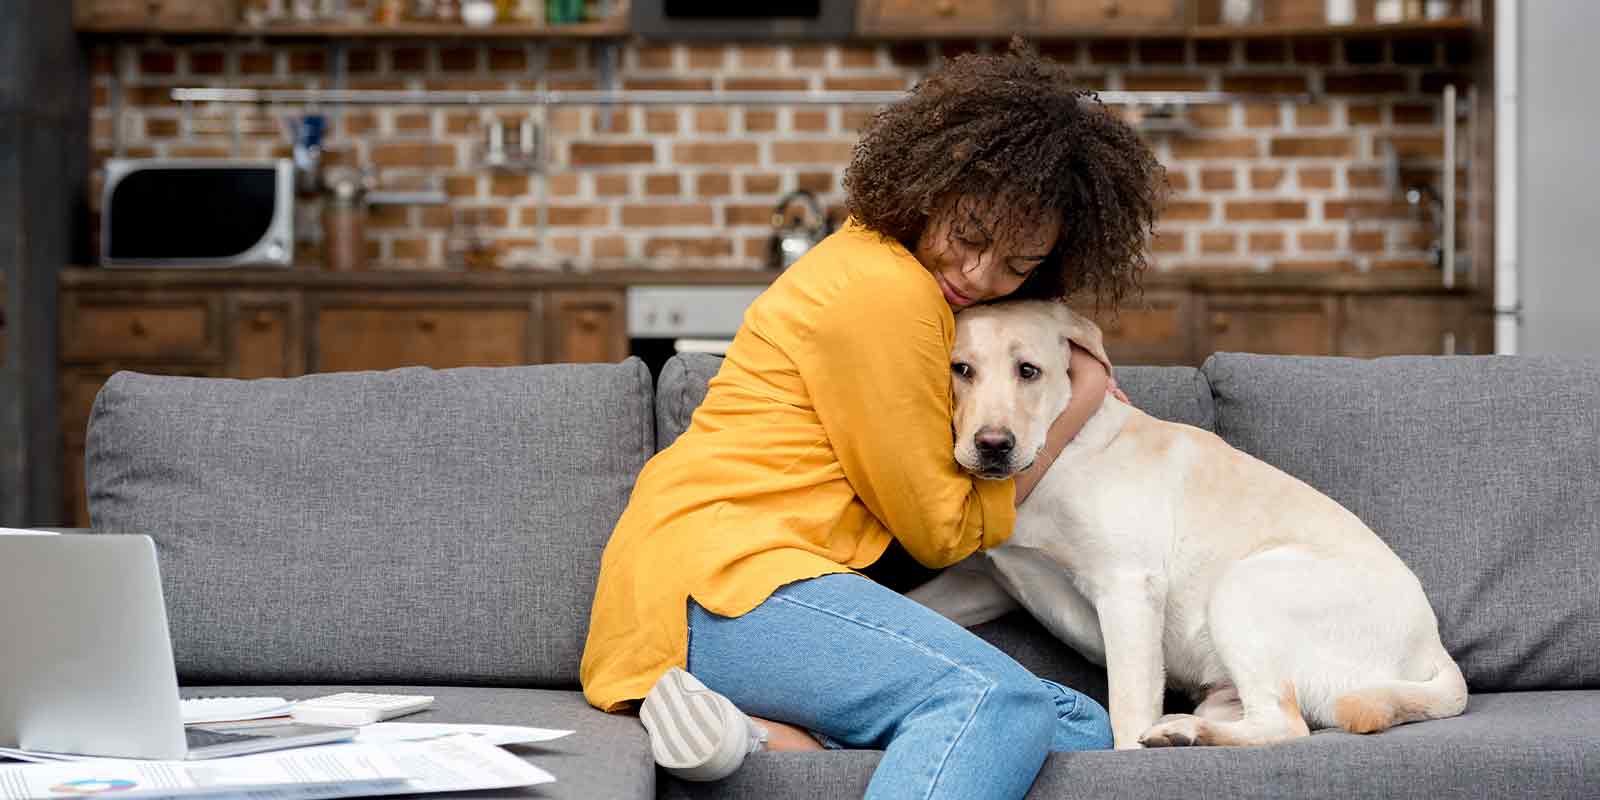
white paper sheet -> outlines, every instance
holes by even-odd
[[[206,697],[180,700],[182,722],[186,725],[262,719],[289,715],[293,705],[285,699],[277,697]]]
[[[555,782],[555,776],[474,736],[455,736],[425,741],[378,744],[335,744],[273,753],[194,762],[109,760],[46,764],[0,765],[0,800],[51,800],[100,794],[147,799],[204,797],[208,800],[324,800],[328,798],[509,788]]]
[[[187,797],[277,786],[320,786],[358,788],[367,793],[382,793],[405,783],[414,774],[410,769],[399,766],[387,753],[397,746],[366,746],[337,751],[326,748],[313,748],[208,761],[158,761],[96,760],[0,766],[0,800],[39,800],[107,794],[119,797]]]
[[[554,740],[572,734],[571,730],[544,729],[520,726],[481,724],[414,723],[381,722],[363,726],[354,742],[361,743],[375,743],[409,741],[421,741],[455,735],[470,735],[490,745],[530,744]]]

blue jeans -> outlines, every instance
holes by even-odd
[[[857,574],[833,574],[785,585],[753,611],[735,619],[714,615],[691,601],[688,671],[747,713],[810,729],[849,747],[886,750],[866,792],[868,798],[1019,798],[1025,795],[1049,752],[1111,748],[1109,715],[1094,699],[1034,675],[992,645],[925,607]]]

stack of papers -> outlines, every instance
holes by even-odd
[[[354,742],[203,761],[159,761],[92,758],[0,749],[0,755],[24,758],[38,763],[0,766],[0,800],[50,800],[110,793],[120,798],[206,798],[210,800],[314,800],[360,796],[464,791],[529,786],[555,782],[555,777],[496,745],[549,741],[572,733],[567,731],[493,725],[380,723],[366,727]]]
[[[223,722],[255,720],[289,716],[293,705],[284,698],[270,697],[209,697],[185,699],[180,702],[182,719],[185,725],[211,724]]]

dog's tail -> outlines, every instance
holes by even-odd
[[[1334,720],[1339,727],[1349,732],[1361,734],[1381,732],[1397,724],[1456,716],[1466,709],[1468,692],[1465,680],[1456,662],[1441,648],[1435,660],[1436,673],[1425,681],[1386,681],[1349,692],[1336,698],[1334,705]]]

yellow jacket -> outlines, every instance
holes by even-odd
[[[932,276],[905,247],[852,222],[814,247],[754,302],[685,434],[648,462],[604,551],[580,675],[588,702],[610,712],[644,696],[667,667],[686,665],[688,598],[719,616],[737,617],[760,605],[777,588],[798,580],[865,567],[879,558],[894,536],[917,561],[936,568],[1006,541],[1015,521],[1013,480],[980,480],[961,470],[953,459],[949,358],[954,340],[954,317]]]

